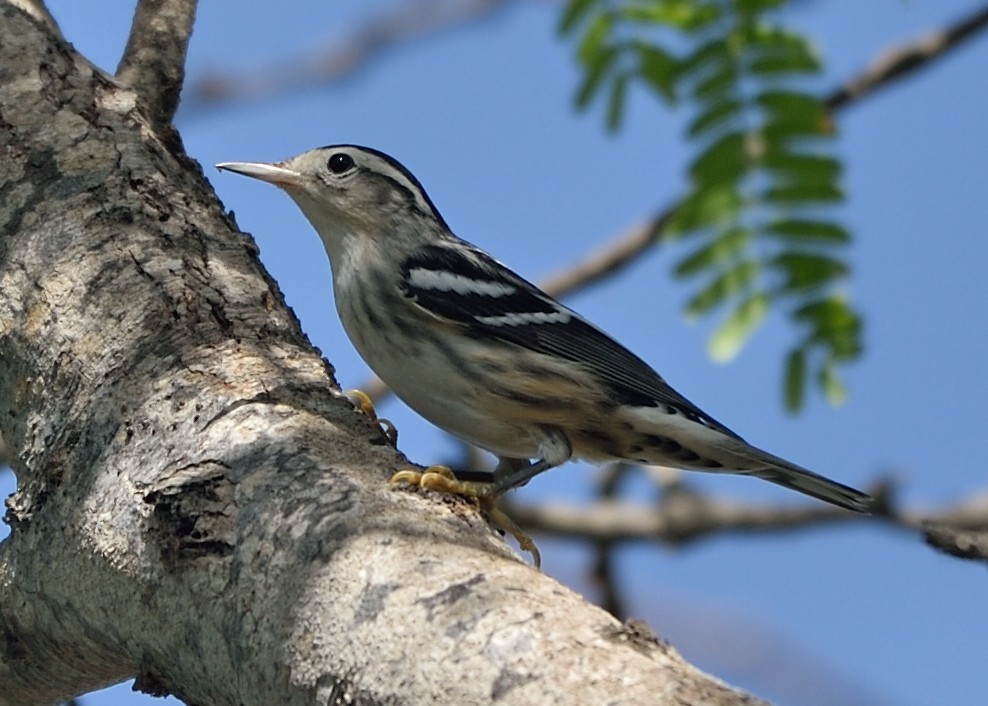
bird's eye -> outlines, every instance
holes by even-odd
[[[328,161],[327,164],[329,171],[338,175],[342,174],[352,169],[355,165],[353,158],[349,155],[344,153],[336,153],[331,156]]]

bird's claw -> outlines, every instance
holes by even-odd
[[[398,431],[394,424],[388,419],[378,417],[370,396],[361,390],[357,389],[353,389],[344,393],[344,397],[357,409],[374,422],[381,426],[383,432],[386,437],[393,446],[397,446]]]
[[[533,540],[512,520],[496,506],[497,495],[492,492],[493,484],[488,482],[466,481],[458,479],[450,468],[440,465],[433,465],[421,471],[408,469],[396,472],[389,480],[389,485],[393,486],[404,483],[452,495],[477,499],[481,510],[486,514],[492,524],[513,536],[522,550],[531,554],[535,568],[541,567],[541,555]]]
[[[458,496],[481,499],[488,496],[491,484],[486,482],[464,481],[457,479],[452,470],[446,466],[440,465],[433,465],[421,471],[408,469],[400,471],[394,474],[389,481],[389,485],[393,486],[400,483],[406,483],[410,485]]]

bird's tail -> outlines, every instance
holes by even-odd
[[[706,417],[697,419],[652,408],[636,408],[621,419],[630,430],[623,446],[616,455],[631,461],[644,462],[715,473],[724,472],[754,476],[849,510],[869,514],[874,510],[875,502],[869,495],[820,475],[751,445],[722,425]],[[594,458],[583,451],[582,455]]]
[[[804,494],[855,512],[871,513],[876,502],[870,495],[806,469],[739,440],[731,440],[736,447],[736,454],[744,457],[749,462],[741,469],[741,473],[758,477]]]
[[[869,495],[853,488],[780,459],[781,463],[743,472],[755,476],[849,510],[870,514],[876,501]]]

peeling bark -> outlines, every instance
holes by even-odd
[[[340,397],[331,369],[309,344],[274,283],[260,266],[254,241],[239,233],[173,131],[142,114],[134,89],[93,68],[43,22],[0,0],[0,418],[0,433],[9,447],[19,485],[6,514],[13,534],[0,545],[0,706],[50,704],[133,676],[147,693],[174,694],[188,703],[249,706],[264,704],[756,704],[756,700],[705,676],[637,626],[628,627],[517,559],[470,504],[386,487],[386,479],[405,463],[377,427]]]

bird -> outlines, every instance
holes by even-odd
[[[497,456],[498,462],[487,482],[460,481],[447,469],[432,473],[433,485],[460,494],[493,499],[574,458],[598,463],[616,461],[754,476],[851,511],[870,514],[875,502],[869,495],[753,446],[674,389],[647,363],[601,329],[476,246],[454,234],[417,178],[397,160],[374,148],[345,144],[316,148],[278,163],[225,161],[216,167],[273,184],[293,199],[321,239],[329,259],[336,309],[347,335],[365,362],[409,407],[436,426]],[[421,480],[421,474],[404,474],[403,480]]]

